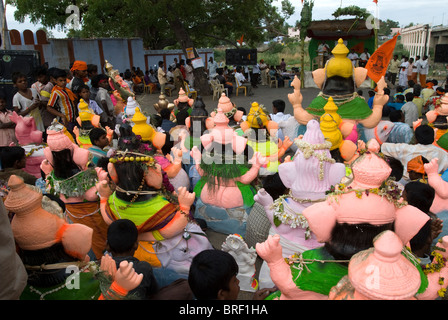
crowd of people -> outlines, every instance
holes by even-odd
[[[332,178],[339,177],[338,183],[355,172],[355,160],[343,158],[342,146],[331,147],[331,160],[322,150],[330,151],[329,140],[311,143],[309,139],[323,135],[326,118],[322,115],[320,128],[315,117],[305,125],[286,112],[286,101],[276,98],[267,109],[255,102],[247,110],[232,103],[229,99],[238,87],[245,86],[250,97],[259,85],[268,86],[272,77],[281,86],[294,78],[286,77],[286,64],[283,58],[278,67],[266,65],[262,59],[252,70],[239,66],[231,71],[210,59],[207,77],[219,80],[228,90],[229,95],[221,97],[216,110],[209,114],[200,96],[194,99],[186,94],[195,84],[192,60],[176,60],[167,69],[162,60],[156,70],[129,69],[118,75],[110,66],[107,74],[99,73],[98,68],[83,61],[75,61],[68,70],[43,66],[35,70],[36,82],[29,86],[26,75],[14,72],[13,81],[17,92],[10,107],[4,97],[0,97],[1,182],[4,203],[0,205],[2,237],[1,260],[7,262],[1,273],[0,299],[30,299],[47,297],[57,299],[121,299],[125,298],[159,300],[237,300],[240,289],[239,273],[245,267],[238,262],[248,252],[242,251],[240,257],[210,245],[206,238],[206,231],[218,218],[207,219],[195,214],[201,205],[210,209],[204,196],[216,187],[221,191],[221,209],[229,213],[233,208],[224,204],[242,202],[234,219],[244,226],[242,239],[256,238],[258,252],[271,268],[272,281],[270,286],[254,287],[254,299],[263,300],[281,290],[281,294],[287,295],[275,273],[286,258],[272,251],[280,245],[269,229],[251,233],[255,219],[267,221],[267,213],[273,206],[264,203],[267,197],[277,204],[289,196],[295,201],[317,203],[323,199],[298,199],[293,186],[298,181],[322,180],[333,165]],[[391,122],[394,128],[388,131],[385,124],[372,135],[379,147],[366,150],[359,147],[357,157],[369,160],[377,177],[392,178],[400,195],[393,194],[391,202],[400,208],[402,197],[430,217],[429,224],[409,240],[418,258],[428,263],[433,254],[428,245],[445,235],[443,216],[429,210],[436,194],[427,181],[432,172],[425,171],[437,158],[439,169],[448,170],[448,142],[443,137],[447,129],[448,97],[435,79],[427,80],[422,69],[425,57],[418,64],[409,62],[406,67],[407,80],[395,89],[384,88],[369,91],[366,101],[371,113],[378,108],[378,96],[390,96],[382,106],[382,118]],[[42,145],[48,150],[42,163],[40,177],[29,173],[25,165],[32,152],[26,153],[16,134],[17,124],[12,119],[14,113],[24,118],[32,118],[37,132],[42,133]],[[60,280],[68,277],[61,272],[69,264],[87,257],[113,276],[105,290],[98,276],[84,279],[82,291],[70,291]],[[184,273],[160,266],[164,260],[142,258],[164,248],[171,239],[187,244],[178,254],[189,254],[198,249]],[[168,89],[179,95],[171,109],[165,106],[147,119],[136,104],[135,95],[144,93],[146,85],[162,93]],[[217,156],[218,145],[231,145],[230,154],[222,154],[222,159],[234,161],[238,154],[248,160],[244,164],[208,163],[199,166],[201,157]],[[305,175],[292,178],[300,170],[292,164],[311,157],[317,159],[313,169],[321,171],[310,180]],[[95,175],[65,186],[72,197],[58,196],[66,182],[91,168]],[[55,203],[58,214],[46,215],[40,207],[42,193]],[[333,259],[344,244],[339,247],[327,239],[320,246],[332,254],[318,259]],[[360,57],[347,56],[353,63],[364,67],[369,55],[366,50]],[[335,266],[334,286],[346,272],[348,263],[343,262],[342,271]],[[276,227],[292,223],[283,216],[276,216],[272,223]],[[304,221],[298,222],[299,228],[306,225],[306,240],[314,230],[311,215],[309,227]],[[53,222],[46,224],[41,220],[27,221],[23,211]],[[178,234],[173,235],[173,229],[185,216],[188,221]],[[96,209],[80,218],[88,202],[95,203]],[[366,223],[358,223],[368,234],[379,231]],[[88,230],[79,226],[94,216],[98,216]],[[224,196],[228,186],[238,193],[239,197]],[[391,84],[395,84],[396,67],[391,61]],[[88,159],[79,160],[80,148],[88,150]],[[169,263],[186,263],[187,258],[172,257]],[[82,130],[88,132],[89,145],[79,137]],[[295,109],[303,101],[290,96],[290,101]],[[90,248],[81,246],[89,235],[93,240]],[[286,248],[297,244],[282,239],[280,243]],[[57,240],[39,242],[49,234]],[[357,91],[349,100],[362,97],[362,91]],[[262,140],[261,129],[267,131],[268,141]],[[286,176],[278,167],[289,164]],[[324,296],[328,299],[329,284],[325,284]],[[372,174],[367,166],[361,178]],[[228,129],[233,130],[231,135],[218,135]],[[292,84],[297,97],[300,85]],[[384,185],[371,189],[378,193]],[[322,278],[332,272],[324,269]],[[59,166],[60,162],[74,166],[70,167]],[[297,262],[291,255],[289,265]],[[145,218],[152,209],[150,220]],[[306,127],[305,135],[298,134]],[[242,220],[242,211],[248,212]],[[142,242],[152,244],[145,248]],[[192,133],[187,139],[184,132]],[[116,189],[107,191],[112,184]],[[93,266],[79,263],[85,268]],[[68,146],[61,147],[67,139]]]

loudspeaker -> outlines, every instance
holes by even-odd
[[[12,82],[11,84],[0,84],[0,96],[5,98],[6,99],[6,103],[7,109],[13,110],[12,109],[12,101],[14,96],[17,91],[17,89],[13,86]]]
[[[12,76],[16,71],[24,74],[27,76],[28,86],[31,86],[36,80],[34,73],[35,69],[40,65],[40,54],[38,51],[30,50],[0,50],[0,93],[7,99],[7,108],[12,108],[12,99],[16,91],[13,85]]]
[[[257,63],[257,49],[226,49],[226,64],[229,65],[236,65],[234,66],[242,65],[240,66],[247,65],[256,65]]]
[[[435,48],[434,62],[437,63],[448,63],[448,44],[437,44]]]

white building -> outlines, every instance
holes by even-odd
[[[400,32],[401,36],[401,42],[404,48],[410,52],[410,57],[414,58],[417,56],[429,55],[430,44],[431,34],[431,27],[427,24],[423,25],[418,25],[406,28],[402,28]]]

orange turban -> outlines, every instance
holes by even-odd
[[[75,61],[71,69],[72,72],[76,70],[80,70],[82,71],[87,70],[87,63],[83,61]]]
[[[415,171],[416,173],[425,174],[424,164],[423,161],[422,156],[417,156],[408,162],[407,167],[407,172]]]

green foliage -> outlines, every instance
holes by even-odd
[[[70,5],[75,5],[79,7],[82,20],[82,31],[70,32],[70,35],[86,37],[141,37],[146,47],[154,49],[163,49],[168,46],[179,46],[177,38],[169,22],[178,21],[186,31],[197,47],[215,46],[222,44],[230,44],[236,46],[237,39],[244,35],[244,40],[249,47],[253,47],[257,44],[281,33],[287,33],[285,19],[294,13],[294,8],[288,0],[281,1],[281,10],[277,10],[272,4],[273,0],[253,0],[249,1],[233,0],[192,0],[188,1],[180,0],[12,0],[8,2],[16,8],[15,18],[19,21],[23,21],[28,16],[33,23],[41,23],[44,27],[51,28],[57,27],[68,32],[65,22],[68,16],[65,9]]]
[[[338,8],[332,15],[336,18],[338,18],[342,16],[353,16],[359,19],[367,19],[370,15],[370,13],[366,10],[368,9],[358,7],[358,6],[353,5],[351,6]]]
[[[391,28],[398,28],[399,26],[399,22],[388,19],[385,21],[380,21],[380,27],[378,31],[379,34],[381,35],[385,35],[387,36],[391,34]]]

